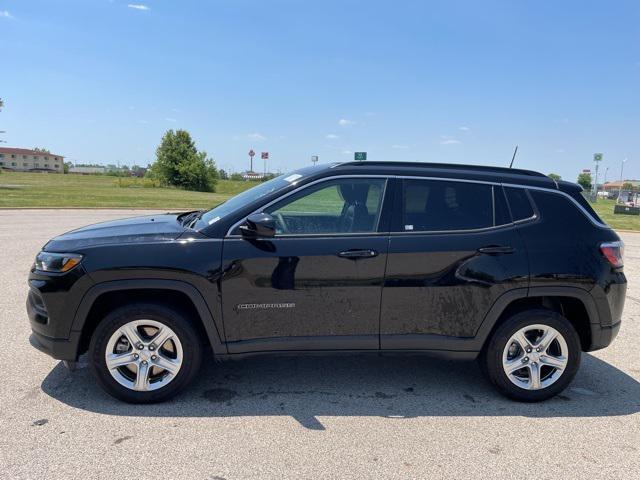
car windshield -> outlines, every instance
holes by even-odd
[[[259,184],[233,197],[203,214],[197,224],[197,228],[204,228],[215,223],[227,215],[249,204],[278,190],[285,188],[302,177],[300,174],[285,174]]]

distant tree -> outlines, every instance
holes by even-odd
[[[218,173],[214,161],[208,158],[206,152],[198,152],[194,142],[188,132],[184,130],[169,130],[164,135],[156,152],[156,160],[151,167],[152,175],[164,184],[191,190],[213,192],[218,178]]]
[[[234,173],[230,175],[230,180],[237,181],[243,181],[244,179],[240,173]]]
[[[64,162],[63,167],[63,173],[65,174],[69,173],[69,169],[74,165],[70,162]]]
[[[229,176],[225,170],[224,169],[220,169],[219,172],[219,178],[222,180],[228,180]]]
[[[275,178],[276,175],[274,174],[266,174],[261,180],[262,182],[270,180],[274,178]]]
[[[2,98],[0,98],[0,112],[4,106],[4,102]]]
[[[37,148],[37,147],[33,149],[34,151],[48,154],[52,153],[47,149],[43,148]]]
[[[549,173],[548,176],[549,177],[555,181],[559,181],[561,180],[561,176],[555,173]]]
[[[632,183],[630,182],[624,182],[622,186],[622,189],[626,191],[633,191],[634,188]]]
[[[578,175],[577,182],[579,184],[586,190],[590,190],[592,185],[591,182],[591,177],[590,173],[583,172]]]

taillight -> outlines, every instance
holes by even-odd
[[[602,253],[611,265],[611,266],[615,268],[619,268],[623,267],[624,243],[621,241],[617,241],[613,242],[605,242],[600,245],[600,249]]]

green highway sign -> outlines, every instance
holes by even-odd
[[[595,153],[594,156],[594,161],[601,161],[603,158],[603,154],[601,153]]]
[[[365,161],[367,158],[367,152],[355,152],[354,155],[354,160],[357,161]]]

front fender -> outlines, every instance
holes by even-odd
[[[104,293],[129,290],[162,289],[178,291],[186,295],[193,303],[202,321],[214,354],[226,354],[227,350],[223,338],[221,318],[217,324],[209,305],[198,289],[191,284],[180,280],[156,279],[126,279],[99,283],[90,288],[83,297],[75,314],[72,325],[72,332],[82,332],[90,311],[96,300]]]

